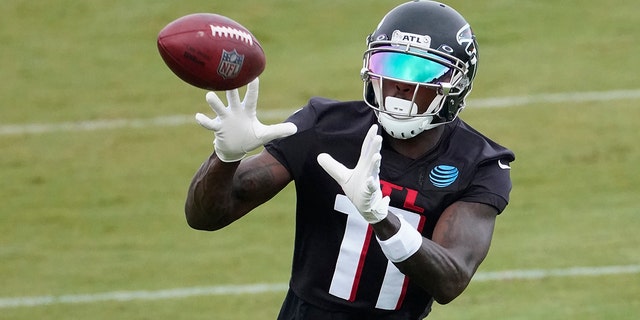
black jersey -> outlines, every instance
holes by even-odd
[[[327,153],[349,168],[353,168],[358,161],[363,140],[368,130],[377,120],[372,110],[363,102],[340,102],[314,97],[308,105],[294,114],[287,121],[297,124],[298,130],[294,135],[273,141],[266,145],[266,150],[285,166],[293,176],[297,195],[295,244],[290,285],[292,290],[305,301],[327,310],[386,313],[396,311],[416,316],[427,313],[433,298],[418,286],[414,286],[383,254],[368,223],[364,220],[336,182],[317,163],[317,154]],[[515,159],[513,153],[477,132],[458,118],[447,125],[440,143],[423,157],[415,160],[402,156],[383,143],[381,154],[380,182],[383,194],[391,196],[390,211],[402,216],[426,237],[431,238],[434,227],[445,208],[457,201],[479,202],[493,206],[500,212],[506,207],[511,187],[508,164]]]

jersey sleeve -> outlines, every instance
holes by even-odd
[[[273,140],[265,145],[265,149],[281,163],[285,166],[292,175],[296,176],[297,169],[296,164],[303,163],[302,158],[307,154],[309,143],[306,143],[309,132],[309,128],[313,127],[314,113],[311,107],[307,106],[297,111],[286,120],[286,122],[294,123],[298,129],[296,133],[288,137]]]
[[[510,168],[509,163],[514,159],[509,157],[487,161],[479,166],[471,183],[460,200],[462,201],[482,203],[492,206],[500,213],[505,209],[509,201],[509,197],[512,186],[510,175]]]

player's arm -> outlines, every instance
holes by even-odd
[[[241,101],[237,89],[226,91],[227,107],[214,92],[207,93],[206,100],[216,114],[216,118],[212,119],[201,113],[196,114],[196,122],[215,133],[214,145],[215,151],[211,156],[200,168],[193,179],[189,189],[185,206],[186,217],[189,225],[196,229],[215,230],[225,226],[241,217],[252,209],[263,203],[272,197],[291,181],[291,177],[287,170],[273,157],[265,151],[256,156],[245,159],[247,153],[274,139],[294,134],[298,129],[293,123],[284,123],[273,125],[264,125],[257,119],[256,110],[259,83],[257,79],[248,84],[244,100]]]
[[[231,223],[273,197],[291,181],[291,176],[285,167],[266,151],[263,151],[258,155],[234,162],[224,162],[214,153],[204,162],[193,178],[189,188],[185,205],[186,220],[192,228],[203,230],[217,230]]]
[[[434,230],[433,241],[425,238],[403,218],[389,212],[389,196],[383,196],[380,188],[379,175],[381,156],[379,152],[382,144],[382,139],[377,133],[377,126],[373,125],[369,130],[363,142],[359,159],[354,169],[349,169],[327,154],[320,154],[317,161],[323,169],[338,182],[347,196],[358,210],[365,220],[371,224],[381,248],[387,258],[398,266],[400,270],[430,293],[436,301],[443,304],[451,301],[461,293],[468,284],[472,276],[488,251],[497,213],[497,209],[484,204],[464,202],[456,202],[446,209],[441,216]]]
[[[395,262],[396,266],[405,274],[431,294],[438,303],[445,304],[451,301],[462,293],[467,286],[478,267],[488,253],[494,228],[497,212],[495,208],[484,204],[467,202],[456,202],[446,209],[440,218],[433,232],[432,240],[424,238],[414,230],[407,230],[407,232],[415,232],[414,236],[420,241],[416,251],[403,261]],[[400,236],[411,236],[406,232],[400,232],[401,226],[400,218],[390,212],[387,217],[378,223],[372,225],[378,239],[383,242]]]

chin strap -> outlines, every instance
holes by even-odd
[[[399,139],[408,139],[416,136],[424,131],[440,125],[441,123],[432,124],[434,116],[418,116],[418,107],[414,102],[394,97],[386,97],[382,108],[386,111],[392,112],[398,115],[393,115],[382,112],[378,112],[378,118],[380,123],[386,132],[393,137]],[[425,113],[431,113],[439,107],[445,96],[437,95],[432,102]]]

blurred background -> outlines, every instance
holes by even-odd
[[[314,95],[347,100],[362,99],[362,84],[359,77],[366,37],[386,12],[403,1],[205,1],[44,0],[40,1],[5,0],[0,3],[0,279],[0,319],[275,319],[285,293],[292,251],[294,196],[291,186],[267,204],[227,228],[212,234],[189,229],[183,217],[183,202],[192,175],[212,150],[213,136],[192,121],[195,112],[211,112],[204,100],[205,92],[181,82],[165,65],[156,51],[156,34],[169,22],[188,13],[211,12],[231,17],[252,31],[264,47],[268,64],[262,76],[258,115],[265,123],[278,123]],[[463,119],[517,153],[512,172],[514,187],[510,206],[499,218],[491,251],[467,291],[450,305],[435,307],[430,319],[635,319],[640,312],[639,195],[640,179],[637,120],[640,116],[638,1],[625,0],[597,1],[504,0],[472,1],[454,0],[446,2],[462,13],[471,24],[479,40],[480,68]]]

